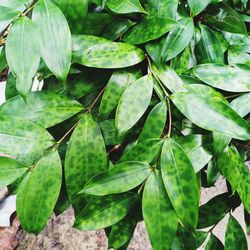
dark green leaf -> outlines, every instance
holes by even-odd
[[[116,126],[120,134],[121,134],[127,131],[135,125],[145,112],[149,105],[151,99],[153,88],[153,79],[151,74],[145,76],[140,78],[128,87],[125,91],[120,99],[117,109],[116,114]]]
[[[225,135],[242,140],[249,140],[250,136],[250,129],[246,121],[242,118],[229,106],[216,98],[207,98],[201,97],[197,95],[188,93],[176,93],[170,97],[171,99],[180,111],[189,119],[195,124],[200,127],[208,130],[213,131],[219,132]]]
[[[144,181],[148,177],[152,170],[149,165],[139,162],[134,162],[125,162],[114,166],[108,170],[99,174],[93,178],[89,181],[81,192],[82,193],[101,196],[110,194],[121,193],[128,191],[136,187]]]
[[[74,227],[80,230],[93,230],[102,229],[113,225],[123,219],[127,214],[131,206],[134,202],[136,198],[136,195],[129,194],[125,193],[127,194],[112,195],[101,197],[96,198],[84,208],[76,218],[74,225]]]
[[[21,96],[17,96],[9,100],[3,104],[0,108],[0,115],[5,116],[13,116],[27,119],[38,123],[44,127],[50,127],[55,125],[71,117],[79,112],[83,110],[82,105],[76,101],[72,100],[65,96],[57,93],[42,91],[37,92],[33,92],[27,95],[25,101]]]
[[[5,99],[8,100],[18,95],[19,95],[19,94],[16,88],[16,79],[14,75],[10,72],[9,71],[8,77],[6,82],[5,95]]]
[[[3,188],[12,183],[17,179],[23,175],[28,169],[27,167],[15,160],[10,158],[4,157],[0,157],[0,188]]]
[[[36,27],[29,18],[25,17],[20,17],[13,25],[10,30],[6,42],[6,55],[7,61],[11,71],[17,78],[16,87],[19,93],[26,95],[29,91],[32,85],[33,78],[37,72],[39,66],[40,58],[40,53],[39,42]]]
[[[224,248],[224,246],[220,240],[213,234],[210,237],[210,238],[206,246],[205,250],[223,250]]]
[[[178,217],[185,226],[192,229],[195,229],[198,221],[198,215],[199,193],[195,173],[192,165],[187,155],[184,151],[179,144],[170,138],[165,141],[162,149],[161,160],[161,165],[162,171],[163,181],[172,204],[176,212]]]
[[[205,241],[208,235],[208,233],[206,232],[201,231],[197,231],[196,234],[196,249],[200,247]]]
[[[140,23],[132,27],[129,31],[124,34],[123,40],[129,43],[134,44],[141,44],[158,38],[170,31],[178,27],[180,25],[174,19],[168,18],[158,17],[152,16],[154,17],[149,17],[145,19]],[[144,31],[147,30],[147,32]]]
[[[244,232],[241,226],[236,219],[232,216],[230,216],[227,226],[225,240],[225,250],[245,250],[249,249],[248,246],[247,240]]]
[[[70,67],[71,63],[71,35],[69,27],[67,22],[62,12],[52,1],[48,0],[39,0],[35,7],[33,12],[32,19],[36,25],[38,30],[37,34],[41,40],[41,54],[44,61],[48,67],[58,79],[62,80],[66,80]]]
[[[207,172],[207,182],[208,186],[213,186],[218,179],[220,175],[219,169],[218,168],[217,163],[215,159],[213,159],[208,163]]]
[[[32,233],[38,234],[45,226],[48,220],[52,213],[57,200],[59,195],[61,185],[62,177],[61,161],[59,155],[57,151],[50,153],[39,160],[31,170],[25,177],[20,186],[18,190],[17,199],[17,212],[18,218],[22,226],[27,232]]]
[[[112,11],[116,13],[122,14],[131,13],[146,13],[146,12],[141,5],[139,0],[107,0],[106,6]]]
[[[158,250],[163,249],[169,249],[177,230],[178,222],[175,212],[168,197],[163,184],[160,173],[156,169],[149,177],[145,185],[143,193],[142,204],[143,216],[149,236],[152,245],[154,249]]]
[[[73,61],[80,64],[91,67],[100,68],[123,68],[137,64],[145,59],[144,53],[141,49],[129,44],[117,42],[113,42],[106,39],[94,36],[84,35],[73,36]]]
[[[0,74],[7,66],[6,56],[4,47],[0,47]]]

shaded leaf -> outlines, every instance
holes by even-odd
[[[220,250],[224,249],[224,246],[220,240],[213,234],[210,237],[210,238],[206,246],[205,250]]]
[[[196,234],[196,249],[200,247],[205,241],[208,235],[208,233],[206,232],[201,231],[197,231]]]
[[[208,186],[213,186],[218,179],[220,175],[220,174],[217,164],[216,160],[214,158],[208,163],[207,172],[207,182]]]

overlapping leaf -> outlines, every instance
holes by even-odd
[[[146,13],[146,12],[141,5],[139,0],[107,0],[106,6],[112,11],[116,13],[122,14],[131,13]]]
[[[7,27],[14,19],[14,18],[18,16],[19,12],[14,9],[4,6],[3,7],[0,3],[0,33],[4,31],[5,27],[6,29]]]

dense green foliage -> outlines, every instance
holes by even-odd
[[[54,211],[59,216],[71,203],[75,212],[75,227],[82,230],[106,229],[110,248],[125,249],[128,245],[137,223],[144,219],[152,246],[156,250],[196,249],[207,239],[206,249],[221,249],[248,250],[245,232],[231,213],[243,203],[247,228],[250,229],[250,172],[247,166],[250,156],[250,1],[244,0],[102,0],[37,0],[0,0],[0,72],[7,74],[6,101],[0,108],[0,152],[6,155],[0,158],[0,187],[8,186],[9,192],[17,195],[17,215],[24,230],[37,234],[41,232]],[[226,179],[228,191],[213,198],[205,204],[199,206],[201,187],[212,187],[221,175]],[[230,215],[224,244],[213,234],[213,229],[226,215]]]

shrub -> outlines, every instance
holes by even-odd
[[[37,1],[21,0],[6,1],[0,0],[0,71],[8,69],[6,92],[6,101],[0,108],[0,149],[6,156],[0,158],[0,187],[8,186],[9,192],[17,195],[17,215],[24,230],[30,233],[41,233],[53,211],[59,216],[71,203],[76,213],[74,227],[83,230],[106,229],[110,247],[121,249],[127,246],[138,221],[144,220],[153,249],[196,249],[209,237],[206,249],[222,249],[224,244],[213,234],[213,229],[226,214],[231,215],[226,229],[225,248],[247,250],[247,242],[243,230],[231,212],[243,202],[245,210],[245,218],[249,228],[250,198],[250,175],[246,163],[249,159],[250,65],[249,11],[250,3],[245,0],[224,1],[214,0],[199,1],[133,0],[92,0],[41,0]],[[199,207],[201,187],[212,187],[221,175],[226,179],[228,191],[213,198],[207,203]]]

